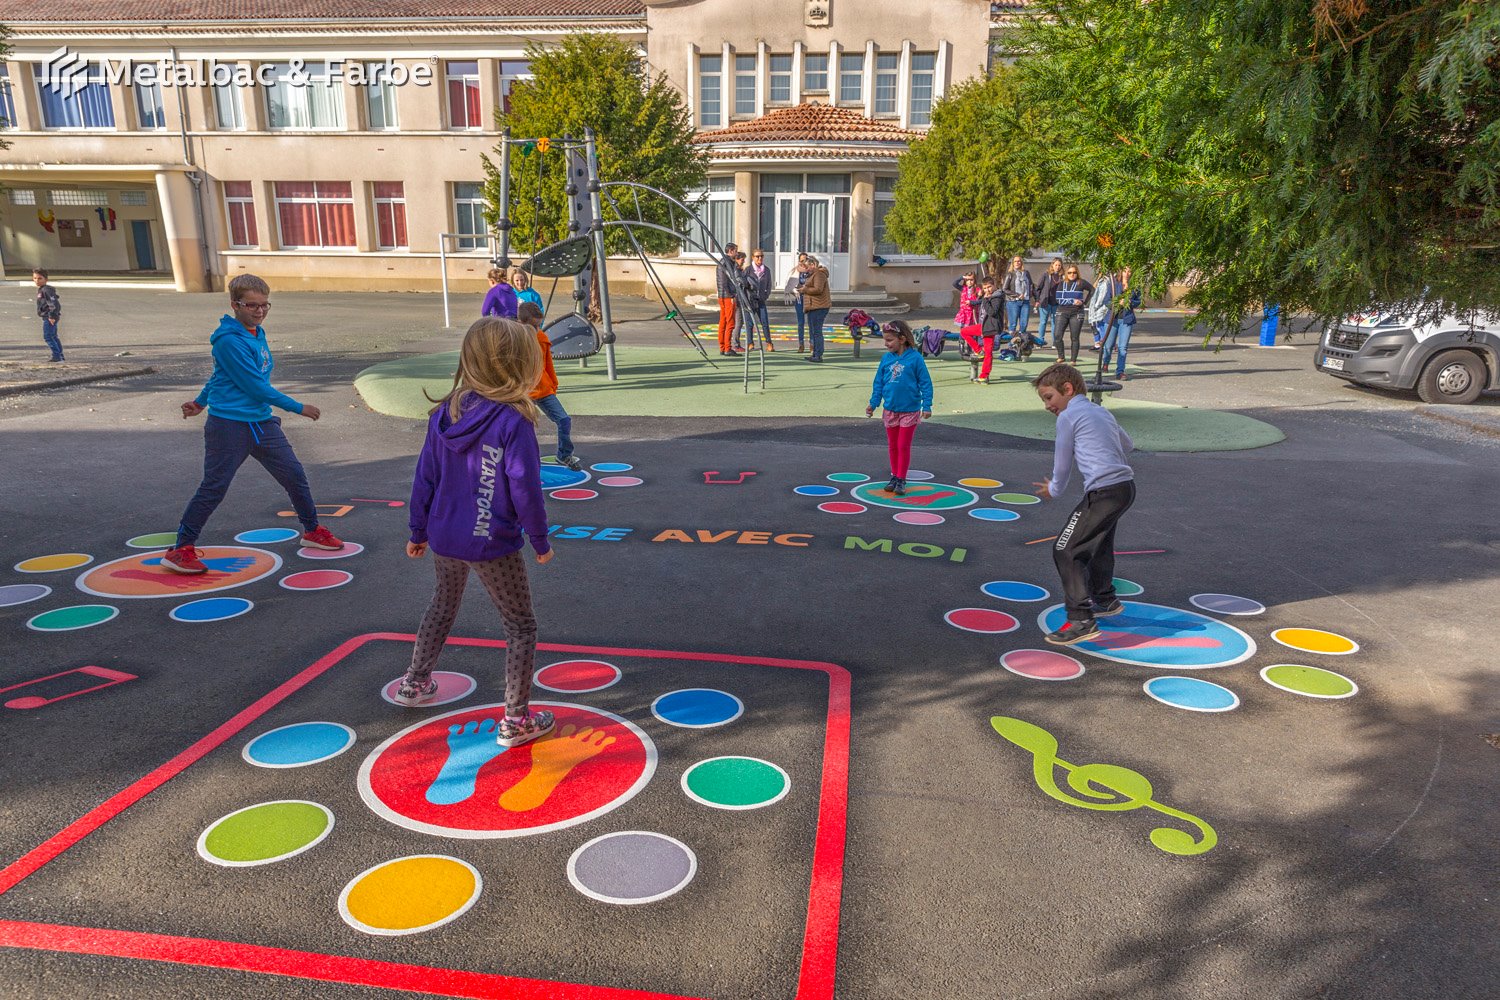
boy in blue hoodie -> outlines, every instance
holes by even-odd
[[[224,498],[239,466],[253,456],[286,490],[304,530],[302,546],[339,551],[345,544],[318,523],[316,508],[306,475],[281,427],[280,418],[271,416],[272,406],[318,421],[320,409],[285,396],[269,383],[273,362],[265,334],[259,323],[270,309],[268,284],[255,275],[237,275],[228,285],[233,315],[225,315],[210,339],[215,370],[196,398],[181,405],[184,420],[210,410],[206,420],[204,478],[184,511],[174,547],[163,555],[160,566],[171,572],[202,575],[209,568],[200,560],[194,546],[209,517]]]

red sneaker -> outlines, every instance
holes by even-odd
[[[208,567],[199,559],[195,548],[191,545],[187,545],[168,550],[161,557],[160,565],[169,571],[182,574],[193,575],[207,573]]]
[[[345,543],[333,535],[327,528],[321,525],[312,531],[304,533],[301,540],[301,544],[306,547],[335,551],[343,548]]]

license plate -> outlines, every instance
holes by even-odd
[[[1330,370],[1339,371],[1343,371],[1345,367],[1344,359],[1337,358],[1325,357],[1323,360],[1323,367]]]

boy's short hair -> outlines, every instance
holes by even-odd
[[[31,273],[35,276],[39,275],[45,279],[49,279],[50,277],[48,273],[45,269],[38,267],[34,267]]]
[[[996,286],[996,280],[993,276],[987,275],[982,280],[981,284],[985,285]]]
[[[270,296],[270,288],[266,281],[255,275],[246,273],[235,276],[229,283],[228,290],[232,299],[239,300],[241,296],[247,292],[256,292],[266,296]]]
[[[1062,385],[1071,385],[1075,395],[1084,395],[1087,391],[1085,383],[1079,370],[1071,365],[1063,363],[1055,363],[1046,368],[1032,380],[1032,387],[1038,390],[1045,387],[1059,390]]]
[[[488,279],[493,282],[507,282],[508,274],[505,269],[498,267],[492,267],[487,272]]]
[[[518,304],[517,320],[522,323],[539,325],[543,315],[541,308],[531,301],[523,301]]]

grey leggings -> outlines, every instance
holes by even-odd
[[[537,625],[532,606],[523,553],[519,551],[490,561],[468,562],[432,553],[437,584],[432,600],[421,621],[413,651],[410,675],[424,684],[433,671],[458,613],[469,571],[474,570],[501,615],[507,639],[506,662],[506,709],[509,716],[522,716],[528,711],[534,668]]]

